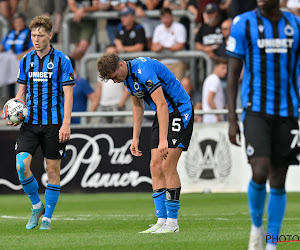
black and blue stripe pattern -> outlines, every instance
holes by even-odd
[[[284,117],[298,117],[299,99],[299,93],[298,78],[300,67],[299,57],[300,49],[300,19],[288,12],[282,12],[282,16],[280,20],[276,22],[271,21],[260,14],[259,10],[254,10],[238,16],[234,19],[229,40],[226,48],[229,55],[239,58],[244,59],[244,73],[241,91],[242,105],[245,110]]]
[[[24,122],[26,123],[43,125],[52,124],[62,124],[64,113],[64,101],[63,86],[75,84],[74,79],[72,66],[69,58],[61,52],[55,49],[51,45],[51,49],[47,55],[40,59],[35,50],[29,53],[21,59],[20,64],[19,76],[17,81],[21,84],[27,84],[27,104],[29,111],[27,116]]]

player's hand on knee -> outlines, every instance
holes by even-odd
[[[160,154],[160,156],[162,160],[166,160],[168,155],[168,144],[167,140],[162,140],[164,141],[160,141],[158,147]]]

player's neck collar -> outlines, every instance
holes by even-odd
[[[272,22],[278,22],[283,16],[283,14],[281,10],[279,8],[279,12],[275,14],[278,14],[278,18],[277,16],[276,19],[273,19],[271,18],[275,16],[270,13],[264,13],[269,15],[265,15],[258,9],[260,8],[256,8],[256,10],[255,11],[258,17],[263,17],[271,21]]]
[[[54,49],[52,45],[50,45],[50,49],[48,53],[44,56],[41,58],[39,59],[42,59],[49,55],[50,54],[54,51]],[[37,54],[37,52],[35,49],[34,55],[37,55],[39,57]]]

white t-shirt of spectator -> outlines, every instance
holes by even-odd
[[[123,83],[114,83],[113,80],[110,79],[106,81],[100,81],[99,77],[98,79],[98,83],[102,85],[100,101],[100,105],[103,106],[109,106],[118,105],[120,102],[122,98],[123,94],[125,88]]]
[[[202,90],[202,105],[203,111],[208,111],[212,110],[208,103],[208,96],[209,92],[213,92],[215,93],[214,100],[215,105],[217,109],[223,109],[225,104],[224,101],[224,94],[221,82],[221,79],[215,74],[211,74],[205,79]],[[204,114],[203,117],[203,123],[215,123],[219,120],[217,120],[217,116],[213,114]]]
[[[286,8],[292,9],[296,8],[300,8],[300,0],[288,0],[286,6],[288,7]]]
[[[160,24],[155,28],[153,36],[152,42],[161,44],[163,46],[167,48],[169,48],[179,43],[186,43],[187,35],[186,29],[185,29],[184,25],[178,22],[174,21],[173,20],[171,27],[167,29],[164,24]],[[177,63],[181,61],[177,59],[164,59],[160,61],[165,64],[168,64]]]

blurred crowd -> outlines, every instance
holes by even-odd
[[[90,13],[98,11],[106,12],[115,11],[119,12],[119,17],[114,19],[107,19],[105,28],[109,44],[101,44],[102,52],[112,52],[116,53],[137,52],[150,51],[166,53],[167,56],[176,51],[188,50],[192,47],[207,54],[213,62],[213,70],[210,75],[206,75],[202,82],[191,77],[192,73],[189,68],[189,63],[185,60],[165,57],[161,62],[167,66],[176,76],[191,97],[195,109],[202,109],[206,111],[226,108],[226,92],[227,56],[225,52],[225,46],[228,39],[233,18],[237,15],[257,7],[256,0],[241,1],[237,0],[41,0],[41,12],[37,15],[51,16],[54,21],[53,37],[52,42],[54,46],[62,43],[61,27],[64,15],[69,12],[74,14],[70,27],[71,41],[74,45],[70,56],[75,71],[76,83],[74,87],[74,104],[73,111],[110,111],[125,110],[129,94],[122,84],[114,84],[110,81],[102,82],[100,78],[93,88],[87,79],[82,78],[78,73],[79,62],[88,51],[93,36],[97,31],[97,20],[87,18]],[[30,0],[0,0],[0,14],[6,18],[10,28],[8,33],[2,35],[0,47],[0,62],[5,61],[8,68],[0,67],[0,89],[9,99],[15,96],[15,83],[17,75],[18,61],[22,56],[34,48],[30,38],[30,32],[27,26],[30,20],[26,20],[26,15],[29,11],[28,6]],[[300,0],[281,0],[281,7],[300,16]],[[196,116],[196,122],[203,122],[210,123],[222,121],[226,118],[221,115]],[[190,19],[186,17],[176,17],[172,14],[174,10],[185,10],[191,13],[196,25],[194,30],[190,30]],[[148,10],[159,10],[159,18],[149,17],[144,14]],[[100,119],[104,123],[121,122],[120,118]],[[201,71],[205,71],[206,65],[205,61],[197,60]],[[193,47],[189,38],[193,32],[195,38]],[[73,118],[71,123],[80,123],[80,118]]]

